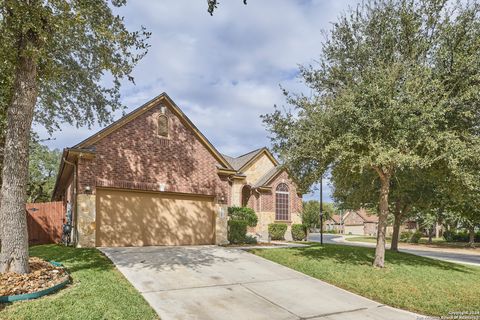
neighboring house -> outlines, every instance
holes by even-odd
[[[163,93],[109,126],[71,148],[64,149],[63,155],[53,195],[53,200],[62,200],[73,208],[73,238],[78,245],[86,247],[103,246],[187,245],[202,244],[222,244],[227,242],[227,206],[244,204],[254,209],[258,213],[259,223],[254,231],[265,237],[267,225],[274,221],[281,221],[289,224],[300,221],[302,200],[288,174],[265,147],[237,158],[223,156],[215,148],[167,95]]]
[[[343,224],[344,234],[365,235],[374,236],[377,234],[378,222],[378,216],[368,214],[364,208],[354,211],[349,211],[344,215],[343,220]]]
[[[339,215],[335,214],[325,221],[325,227],[326,231],[333,231],[339,233],[343,233],[342,217]]]

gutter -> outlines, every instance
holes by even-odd
[[[72,230],[73,232],[72,243],[75,247],[76,246],[78,237],[78,234],[76,226],[77,226],[77,204],[76,206],[77,198],[77,165],[74,163],[67,160],[66,161],[66,157],[63,157],[63,162],[69,165],[73,166],[73,187],[72,208]]]

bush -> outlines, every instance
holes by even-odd
[[[328,230],[324,231],[324,233],[331,234],[336,234],[339,232],[335,229],[331,229],[333,230]]]
[[[418,231],[417,231],[413,233],[409,240],[410,243],[419,243],[419,239],[420,240],[422,236],[422,232]]]
[[[291,228],[291,232],[293,240],[298,241],[302,241],[306,239],[306,229],[304,225],[302,224],[292,224]]]
[[[454,232],[447,230],[443,232],[443,237],[445,240],[445,241],[449,242],[453,242],[454,234]]]
[[[258,218],[254,210],[250,208],[246,207],[229,207],[228,210],[228,214],[231,220],[237,220],[246,221],[249,227],[253,227],[257,226]]]
[[[257,244],[257,240],[254,236],[248,235],[246,235],[244,242],[247,244]]]
[[[469,240],[469,233],[465,231],[459,231],[455,232],[449,231],[445,231],[443,234],[444,239],[448,242],[468,242]],[[475,242],[480,242],[480,231],[475,234]]]
[[[229,242],[233,244],[244,243],[246,239],[247,227],[247,222],[242,220],[229,220],[228,223],[228,231],[227,235]]]
[[[273,223],[268,225],[268,232],[271,239],[272,240],[284,240],[284,236],[287,229],[287,224],[281,223]]]
[[[409,242],[413,235],[413,232],[411,231],[403,231],[405,232],[401,232],[399,239],[400,242]]]

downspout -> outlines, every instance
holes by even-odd
[[[74,162],[69,162],[64,156],[63,161],[66,163],[72,166],[73,166],[73,196],[72,203],[73,201],[72,208],[72,225],[73,237],[72,242],[74,246],[76,246],[78,238],[78,234],[76,226],[77,225],[76,221],[77,217],[77,166]]]

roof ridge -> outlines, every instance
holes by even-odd
[[[252,151],[246,153],[242,155],[241,155],[233,158],[237,159],[248,155],[253,153],[257,153],[261,150],[266,149],[266,147],[260,147],[262,148],[258,148]]]

